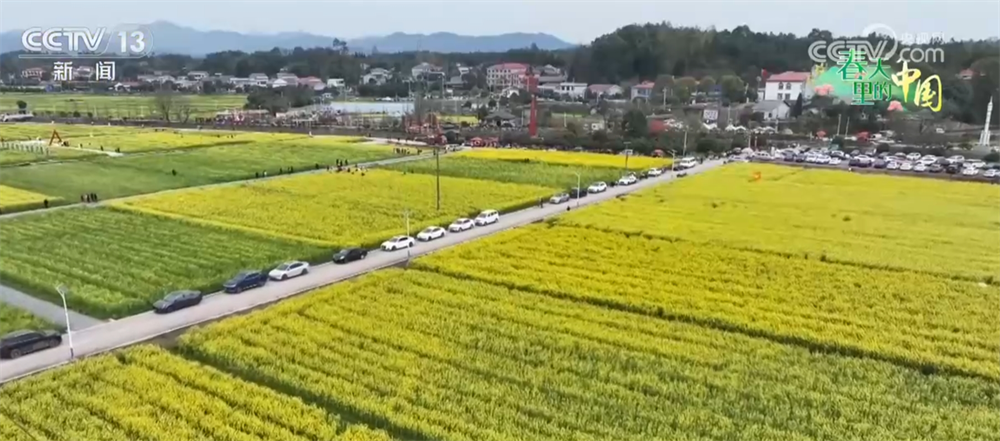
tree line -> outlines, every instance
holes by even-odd
[[[755,32],[745,25],[727,30],[680,27],[665,23],[626,26],[596,39],[590,44],[567,50],[545,51],[534,47],[498,53],[353,53],[343,41],[334,39],[329,47],[281,49],[253,52],[228,51],[209,54],[202,58],[174,54],[158,55],[139,60],[120,60],[118,68],[119,77],[131,77],[158,70],[175,73],[199,70],[243,77],[258,72],[273,76],[283,69],[301,76],[345,79],[348,84],[358,85],[367,69],[380,67],[408,74],[411,67],[426,62],[450,69],[447,76],[458,76],[455,65],[484,66],[500,62],[519,62],[535,66],[550,65],[564,69],[571,80],[593,84],[633,84],[643,81],[655,81],[655,101],[686,102],[693,95],[713,89],[727,101],[738,102],[754,96],[762,69],[772,73],[790,70],[807,71],[814,65],[808,54],[808,46],[818,39],[833,40],[830,31],[814,29],[806,36]],[[943,48],[945,59],[935,64],[915,63],[925,76],[939,74],[943,82],[944,108],[941,115],[970,123],[982,123],[987,103],[1000,86],[1000,45],[995,39],[976,41],[944,41],[937,39],[928,45]],[[19,60],[14,52],[0,55],[0,73],[9,74],[34,65],[50,67],[36,60]],[[365,85],[365,96],[404,96],[410,93],[397,79],[388,85]],[[485,89],[485,74],[475,72],[461,76],[466,89]],[[978,73],[971,81],[957,80],[956,74],[967,67]],[[877,42],[881,36],[851,36]],[[427,90],[434,90],[442,84],[433,84]]]

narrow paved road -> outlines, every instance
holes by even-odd
[[[29,295],[15,289],[0,285],[0,302],[28,311],[39,317],[44,319],[55,325],[65,326],[65,314],[62,305],[56,305]],[[102,320],[90,317],[73,311],[69,311],[69,318],[72,329],[83,329],[95,326],[104,323]]]
[[[427,243],[418,243],[413,249],[390,252],[372,251],[365,260],[343,265],[328,263],[312,267],[308,275],[281,282],[271,282],[264,287],[233,295],[218,293],[207,296],[201,305],[162,316],[149,312],[92,327],[73,333],[75,353],[77,357],[96,354],[141,342],[161,335],[216,319],[376,270],[405,262],[410,257],[415,257],[502,231],[524,225],[566,212],[566,206],[575,207],[577,200],[571,200],[568,204],[552,205],[527,209],[505,215],[495,224],[460,233],[448,234],[443,238]],[[65,338],[62,346],[26,356],[15,360],[0,360],[0,383],[70,362],[69,340]],[[672,174],[641,181],[631,186],[610,188],[605,192],[580,199],[580,207],[608,200],[621,195],[676,179]],[[698,173],[721,165],[720,161],[711,161],[689,170],[689,174]]]

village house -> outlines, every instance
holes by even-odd
[[[631,87],[631,100],[641,99],[647,101],[651,99],[653,95],[653,89],[655,85],[653,82],[645,81],[637,85]]]
[[[266,74],[262,73],[252,73],[248,78],[252,86],[261,87],[267,87],[270,80]]]
[[[789,71],[773,75],[767,78],[765,83],[764,92],[761,101],[785,101],[796,100],[800,93],[805,100],[812,96],[812,92],[808,86],[810,76],[810,72],[800,72]]]
[[[372,68],[369,72],[362,77],[361,84],[374,85],[381,85],[386,83],[392,76],[392,72],[386,69],[382,68]]]
[[[512,87],[518,88],[523,86],[528,67],[527,65],[519,63],[502,63],[491,66],[487,68],[487,86],[492,89],[500,89]]]
[[[765,100],[754,105],[752,111],[755,113],[762,113],[764,122],[771,122],[784,120],[788,117],[790,109],[789,105],[785,102],[780,100]]]
[[[43,68],[37,67],[32,67],[34,68],[29,68],[22,70],[21,75],[23,78],[36,79],[41,79],[47,71]]]
[[[620,86],[612,84],[594,84],[587,87],[592,96],[597,97],[605,97],[607,98],[624,95],[624,90]]]

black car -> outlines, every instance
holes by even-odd
[[[797,155],[794,160],[795,160],[796,163],[801,163],[805,162],[806,158],[806,156],[804,155]]]
[[[570,188],[567,192],[571,198],[575,199],[588,196],[588,192],[586,189],[582,189],[578,187],[574,188]]]
[[[938,163],[933,163],[935,164],[931,164],[928,168],[928,171],[932,173],[939,173],[943,171],[944,170],[944,166]]]
[[[880,159],[874,162],[873,167],[877,169],[882,169],[886,168],[887,164],[888,163],[884,160]]]
[[[196,305],[201,303],[203,296],[201,292],[192,290],[183,290],[170,293],[160,300],[153,304],[154,311],[158,313],[167,313]]]
[[[248,289],[265,286],[268,277],[260,271],[254,270],[250,270],[246,271],[242,271],[222,285],[226,293],[238,293]]]
[[[787,154],[783,156],[783,161],[788,162],[794,162],[795,160],[795,156],[793,155]]]
[[[32,353],[49,348],[59,346],[62,341],[61,333],[50,330],[40,331],[30,330],[14,331],[0,337],[0,358],[5,358],[14,359],[24,355]]]
[[[948,166],[947,166],[945,170],[947,174],[957,174],[960,169],[958,165],[953,164]]]
[[[359,248],[346,248],[334,254],[332,260],[335,263],[342,264],[358,260],[365,259],[368,253],[367,249]]]

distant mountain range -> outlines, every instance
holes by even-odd
[[[229,31],[201,31],[163,21],[158,21],[145,26],[152,32],[153,51],[158,54],[168,53],[200,56],[210,53],[232,50],[250,52],[278,47],[283,49],[323,47],[331,47],[334,37],[298,32],[286,32],[274,34],[246,34]],[[375,36],[348,40],[348,46],[351,51],[368,53],[375,49],[382,53],[403,52],[420,50],[445,53],[468,52],[501,52],[513,49],[527,48],[534,44],[540,49],[549,50],[567,49],[576,46],[551,35],[542,33],[512,33],[490,36],[468,36],[449,33],[417,34],[394,33],[386,36]],[[6,52],[20,50],[22,29],[0,33],[0,52]]]

